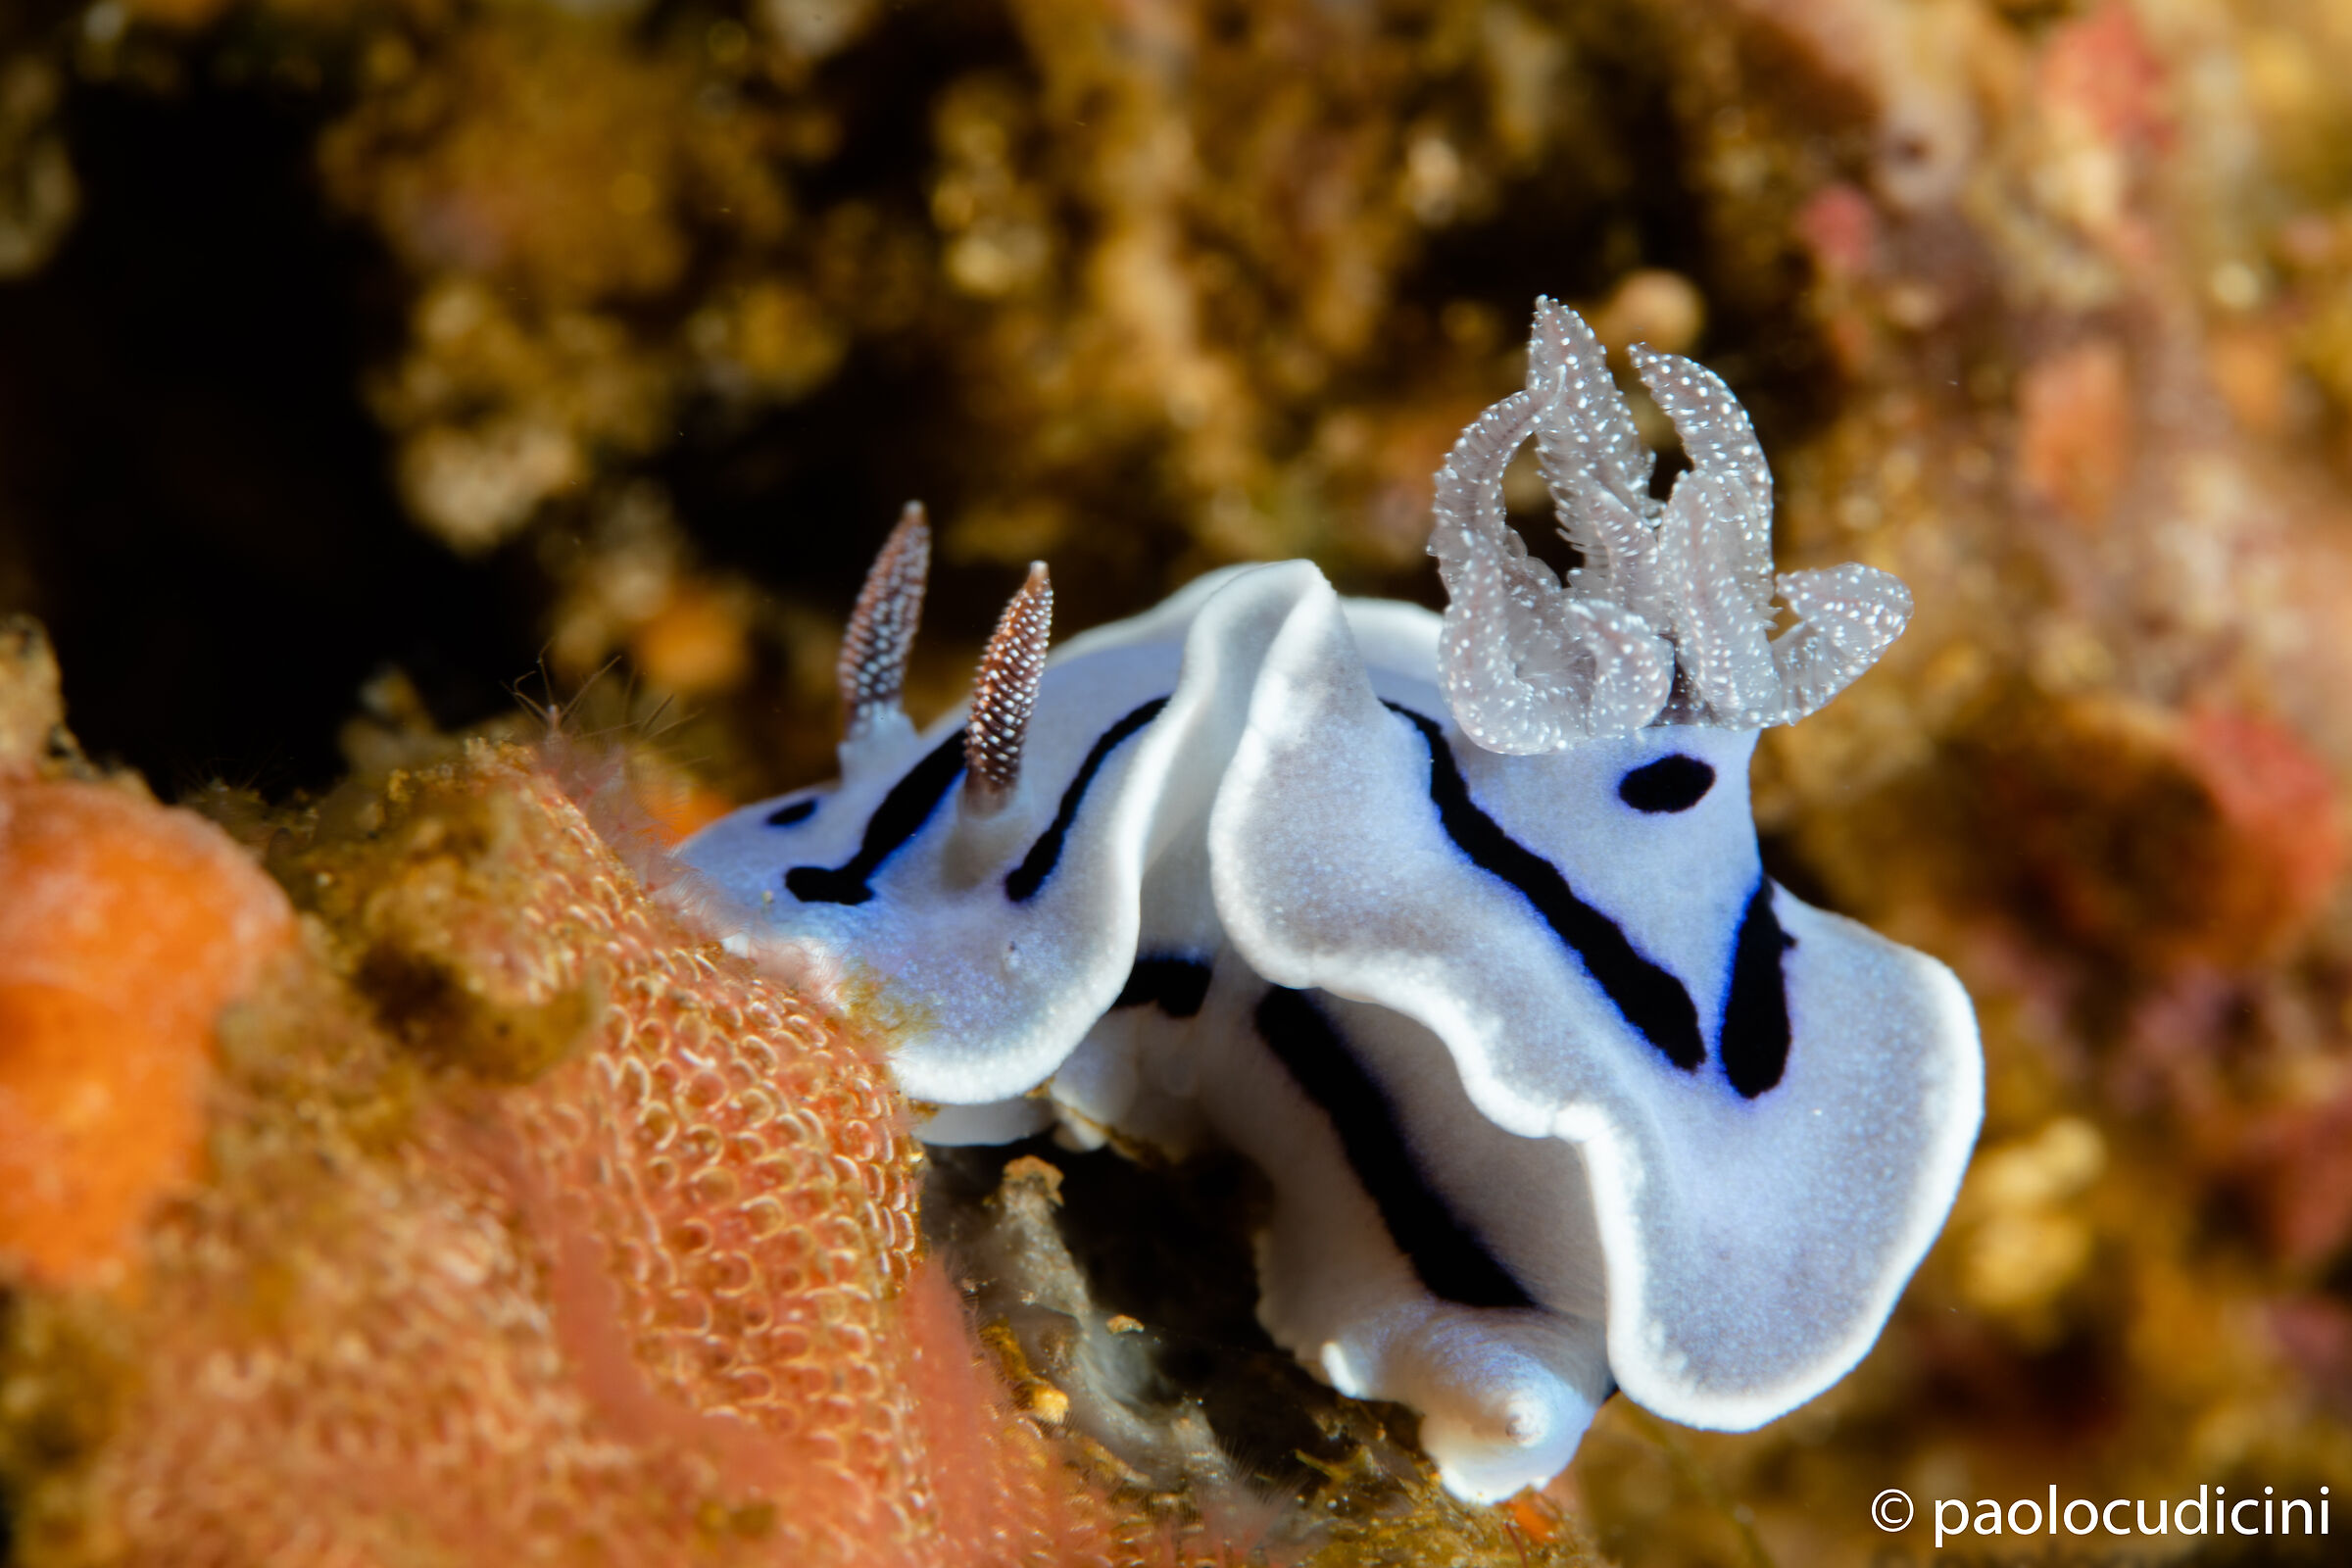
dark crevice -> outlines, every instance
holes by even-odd
[[[362,682],[386,662],[405,668],[440,723],[469,724],[513,707],[507,684],[531,669],[544,590],[515,556],[464,564],[409,525],[391,484],[390,447],[360,397],[365,368],[384,361],[403,328],[406,289],[382,249],[358,226],[335,221],[314,175],[315,138],[330,106],[318,97],[228,87],[200,64],[172,96],[87,82],[71,92],[64,116],[85,207],[60,254],[37,276],[0,287],[0,511],[24,541],[28,578],[14,591],[52,630],[65,675],[71,722],[93,753],[126,761],[174,794],[219,776],[273,790],[325,787],[344,770],[336,735]]]
[[[1180,1019],[1195,1017],[1202,1005],[1211,976],[1211,964],[1197,958],[1165,956],[1139,956],[1111,1008],[1115,1009],[1138,1006],[1155,1006],[1168,1017]]]

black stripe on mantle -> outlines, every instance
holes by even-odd
[[[1516,888],[1578,959],[1626,1020],[1677,1067],[1694,1073],[1706,1057],[1697,1012],[1686,986],[1674,975],[1639,952],[1614,920],[1577,896],[1556,866],[1515,841],[1475,803],[1438,722],[1393,702],[1383,704],[1421,731],[1431,756],[1430,795],[1446,835],[1476,865]]]
[[[1538,1304],[1424,1178],[1389,1097],[1352,1054],[1338,1029],[1305,992],[1273,986],[1252,1012],[1255,1030],[1298,1088],[1330,1119],[1350,1167],[1379,1211],[1390,1236],[1427,1289],[1439,1298],[1477,1307],[1529,1307]]]

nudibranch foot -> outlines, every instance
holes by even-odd
[[[1610,1390],[1693,1426],[1750,1428],[1818,1395],[1865,1353],[1949,1209],[1982,1114],[1982,1063],[1968,999],[1944,966],[1798,900],[1764,875],[1744,781],[1758,732],[1829,702],[1898,636],[1912,607],[1902,583],[1861,564],[1774,575],[1771,476],[1744,412],[1714,374],[1669,354],[1632,354],[1693,462],[1664,500],[1597,341],[1573,312],[1539,302],[1525,387],[1482,414],[1439,472],[1431,543],[1450,597],[1443,618],[1408,605],[1343,600],[1309,562],[1228,568],[1045,657],[1049,609],[1041,565],[999,624],[970,705],[925,730],[856,717],[894,696],[919,587],[917,520],[901,522],[861,599],[843,685],[854,717],[838,785],[748,808],[699,833],[683,854],[741,913],[748,952],[819,951],[869,981],[894,1033],[892,1070],[941,1143],[1028,1137],[1054,1118],[1067,1144],[1182,1153],[1221,1144],[1259,1167],[1274,1197],[1256,1245],[1260,1321],[1282,1346],[1345,1391],[1412,1404],[1448,1488],[1490,1498],[1555,1474]],[[1563,580],[1526,552],[1501,504],[1502,469],[1531,438],[1579,566]]]
[[[1380,1348],[1380,1376],[1352,1389],[1333,1380],[1345,1393],[1407,1403],[1421,1412],[1420,1442],[1449,1492],[1470,1502],[1500,1502],[1528,1488],[1544,1486],[1567,1466],[1601,1403],[1613,1390],[1598,1326],[1568,1324],[1537,1313],[1517,1314],[1519,1322],[1496,1322],[1497,1314],[1441,1304]],[[1346,1354],[1334,1341],[1323,1348],[1327,1370]],[[1363,1366],[1371,1356],[1345,1357]]]
[[[1422,1443],[1449,1490],[1470,1500],[1495,1500],[1557,1473],[1609,1389],[1601,1282],[1590,1265],[1593,1238],[1576,1151],[1550,1140],[1536,1146],[1491,1125],[1470,1106],[1438,1040],[1399,1015],[1327,995],[1266,986],[1230,953],[1220,957],[1191,1049],[1200,1071],[1199,1107],[1217,1137],[1266,1173],[1273,1208],[1256,1244],[1260,1322],[1272,1338],[1345,1395],[1406,1403],[1423,1413]],[[1497,1210],[1524,1196],[1505,1183],[1532,1179],[1547,1199],[1518,1224]]]

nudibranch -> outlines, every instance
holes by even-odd
[[[1087,632],[1046,659],[1052,591],[1041,564],[1004,613],[968,705],[917,734],[898,703],[930,548],[919,507],[891,535],[854,611],[839,672],[848,718],[839,781],[742,809],[697,834],[682,854],[734,910],[750,952],[823,951],[895,999],[895,1074],[937,1143],[1004,1142],[1044,1130],[1180,1151],[1214,1139],[1256,1163],[1275,1198],[1256,1250],[1262,1324],[1342,1393],[1410,1404],[1445,1484],[1468,1499],[1496,1499],[1556,1475],[1611,1391],[1686,1425],[1748,1430],[1822,1393],[1867,1351],[1950,1207],[1982,1116],[1983,1069],[1971,1003],[1944,965],[1794,898],[1763,873],[1744,779],[1759,729],[1812,713],[1870,665],[1908,620],[1908,590],[1866,565],[1773,575],[1770,473],[1744,412],[1717,376],[1685,359],[1636,348],[1631,357],[1691,461],[1660,504],[1645,450],[1592,333],[1572,311],[1539,301],[1525,389],[1483,413],[1438,473],[1433,537],[1449,608],[1344,599],[1303,560],[1211,572],[1141,616]],[[1503,467],[1531,437],[1578,566],[1563,579],[1528,554],[1503,511]]]

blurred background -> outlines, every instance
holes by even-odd
[[[1783,568],[1864,560],[1907,578],[1920,613],[1881,667],[1820,716],[1766,737],[1754,783],[1772,869],[1792,888],[1953,962],[1980,1002],[1990,1074],[1985,1141],[1953,1223],[1871,1361],[1831,1395],[1754,1437],[1684,1435],[1612,1405],[1563,1489],[1624,1563],[1893,1560],[1865,1510],[1882,1486],[1930,1496],[2179,1495],[2202,1483],[2352,1495],[2352,931],[2341,809],[2352,743],[2352,9],[2332,0],[15,0],[0,12],[0,602],[50,626],[81,742],[176,797],[220,780],[281,803],[333,784],[378,730],[466,727],[597,680],[603,720],[645,734],[706,799],[744,800],[821,775],[830,761],[832,648],[858,575],[905,499],[928,502],[942,541],[912,689],[918,715],[958,696],[995,611],[1034,556],[1053,563],[1058,632],[1126,615],[1213,564],[1309,555],[1346,590],[1437,601],[1424,542],[1432,469],[1477,409],[1517,386],[1536,294],[1577,305],[1614,349],[1639,340],[1704,360],[1749,407],[1776,470]],[[2333,1560],[2279,1542],[2173,1541],[2146,1560]],[[1532,463],[1510,490],[1534,548],[1560,563]]]

